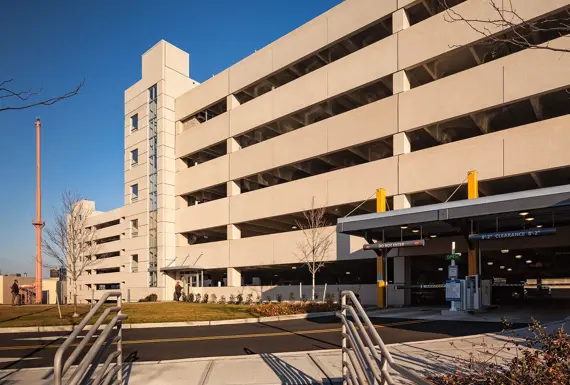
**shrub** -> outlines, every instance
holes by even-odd
[[[328,304],[333,304],[334,302],[334,295],[331,293],[327,293],[325,297],[325,302]]]
[[[216,294],[212,294],[210,297],[211,302],[215,304],[216,303],[218,303]]]
[[[274,303],[255,305],[250,306],[248,311],[253,315],[258,317],[271,316],[288,315],[321,312],[334,311],[339,310],[338,305],[332,305],[325,303],[315,303],[311,302],[305,303],[286,303],[282,302],[280,303]]]
[[[223,294],[220,298],[219,303],[221,304],[225,304],[226,302],[226,298]]]
[[[230,294],[228,303],[232,304],[235,303],[236,299],[234,295],[232,294]]]
[[[236,298],[236,302],[234,303],[238,304],[241,304],[243,301],[243,295],[242,293],[238,293],[238,294]]]
[[[198,292],[195,296],[195,301],[196,303],[200,303],[201,301],[201,296]]]
[[[187,300],[189,302],[194,302],[194,293],[189,293]]]
[[[183,302],[187,302],[188,300],[188,298],[186,294],[184,293],[182,293],[180,300]]]
[[[307,298],[305,294],[302,294],[301,300],[302,302],[306,302],[307,300]]]
[[[289,295],[289,301],[293,301],[295,300],[295,296],[293,292],[290,292]]]
[[[267,296],[266,297],[266,301],[269,303],[271,303],[272,299],[273,298],[269,295]]]
[[[250,305],[252,302],[253,295],[254,294],[250,293],[246,296],[245,304],[246,304]]]
[[[538,385],[567,384],[570,377],[570,337],[562,327],[550,333],[539,323],[535,319],[529,327],[530,337],[524,338],[526,342],[522,343],[523,349],[519,349],[519,342],[514,339],[514,333],[509,342],[491,352],[486,345],[480,344],[485,352],[481,357],[471,351],[469,355],[468,371],[464,372],[458,371],[450,375],[435,376],[429,379],[436,385],[469,385],[528,384]],[[502,364],[490,362],[488,356],[500,356],[503,350],[510,350],[513,349],[519,350],[514,358]]]
[[[139,302],[156,302],[158,298],[158,296],[157,295],[153,293],[145,297],[146,298],[139,299]]]
[[[254,302],[259,303],[261,302],[261,298],[259,294],[257,294],[256,299],[257,300]]]
[[[206,293],[205,293],[202,300],[202,303],[208,303],[209,297],[210,296]]]
[[[276,300],[279,302],[282,302],[282,296],[281,294],[277,294],[276,296]]]

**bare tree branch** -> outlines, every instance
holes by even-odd
[[[459,22],[465,24],[480,35],[484,39],[476,45],[487,45],[508,44],[520,49],[529,49],[546,50],[565,53],[570,51],[570,49],[554,47],[547,42],[537,41],[537,37],[543,34],[549,34],[548,40],[558,37],[567,37],[570,32],[570,10],[567,9],[559,13],[536,20],[525,20],[514,7],[512,0],[487,0],[493,12],[493,16],[486,19],[471,18],[459,13],[456,9],[448,4],[448,0],[438,0],[446,11],[445,20],[451,23]]]
[[[326,233],[326,227],[330,225],[326,218],[326,208],[315,208],[315,200],[313,196],[311,203],[311,209],[303,212],[304,221],[296,221],[297,227],[303,231],[303,240],[297,243],[297,253],[295,254],[298,260],[307,266],[312,276],[312,300],[315,300],[315,275],[326,262],[332,243],[332,241],[329,233]]]
[[[20,105],[0,105],[0,112],[11,110],[21,110],[39,106],[49,106],[61,101],[72,97],[78,94],[80,90],[85,84],[85,79],[74,89],[62,95],[34,102],[29,99],[38,95],[42,90],[42,88],[36,91],[30,89],[23,91],[16,91],[6,86],[14,80],[12,79],[8,79],[6,80],[0,81],[0,100],[4,100],[8,103],[12,102],[20,103]]]
[[[77,314],[77,281],[82,276],[86,269],[94,263],[93,257],[98,251],[100,246],[95,241],[97,230],[92,227],[88,226],[87,220],[92,213],[92,209],[74,193],[64,192],[62,196],[62,203],[60,209],[56,210],[53,221],[53,226],[46,228],[47,237],[43,242],[43,252],[65,270],[73,291],[75,314]]]

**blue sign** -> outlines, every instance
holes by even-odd
[[[377,276],[377,283],[379,283],[383,282],[383,275],[380,273],[378,273]]]
[[[451,279],[446,281],[445,292],[446,297],[446,301],[460,301],[461,299],[461,280]]]

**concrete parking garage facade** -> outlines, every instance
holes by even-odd
[[[107,290],[119,289],[133,301],[155,292],[163,300],[171,300],[176,279],[204,293],[223,295],[250,293],[300,297],[298,280],[310,279],[296,256],[297,243],[304,238],[297,224],[314,199],[316,207],[326,207],[333,234],[338,217],[375,212],[374,191],[385,188],[391,210],[445,202],[472,169],[478,171],[481,194],[489,196],[569,183],[570,154],[566,149],[569,138],[570,109],[566,90],[570,85],[570,58],[557,52],[480,44],[483,36],[461,22],[452,23],[436,2],[396,0],[347,0],[200,84],[189,77],[189,54],[162,40],[142,56],[142,79],[125,91],[125,199],[123,208],[91,215],[90,225],[97,228],[101,250],[80,283],[80,298],[86,302]],[[376,303],[375,268],[370,275],[357,266],[375,266],[376,254],[362,250],[363,238],[335,233],[324,280],[332,293],[343,286],[359,290],[365,303]],[[513,0],[513,7],[524,20],[542,19],[570,8],[570,0],[533,1]],[[467,18],[490,19],[494,12],[484,0],[456,0],[452,9]],[[536,37],[538,44],[570,49],[568,39],[545,34]],[[396,258],[390,268],[405,277],[406,262]]]

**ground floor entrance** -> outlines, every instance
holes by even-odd
[[[378,299],[383,297],[382,306],[449,306],[446,296],[446,281],[456,278],[460,281],[472,276],[478,283],[478,304],[486,306],[570,306],[570,185],[432,205],[346,218],[338,221],[337,230],[341,234],[364,237],[368,245],[365,249],[376,252],[378,279]],[[450,259],[454,260],[456,268],[449,272]]]
[[[481,252],[481,280],[490,281],[491,289],[491,303],[495,305],[544,305],[548,303],[555,307],[558,302],[570,305],[570,247],[565,247],[518,249],[487,250]],[[393,276],[390,272],[390,266],[393,272],[393,263],[389,263],[389,284],[397,284],[398,290],[409,291],[409,305],[425,306],[436,305],[446,305],[445,294],[445,283],[447,279],[449,262],[444,254],[440,255],[422,255],[406,257],[410,271],[408,275],[409,279],[404,282],[395,282]],[[460,277],[465,277],[468,273],[468,264],[465,258],[460,258],[456,263],[458,267]]]

